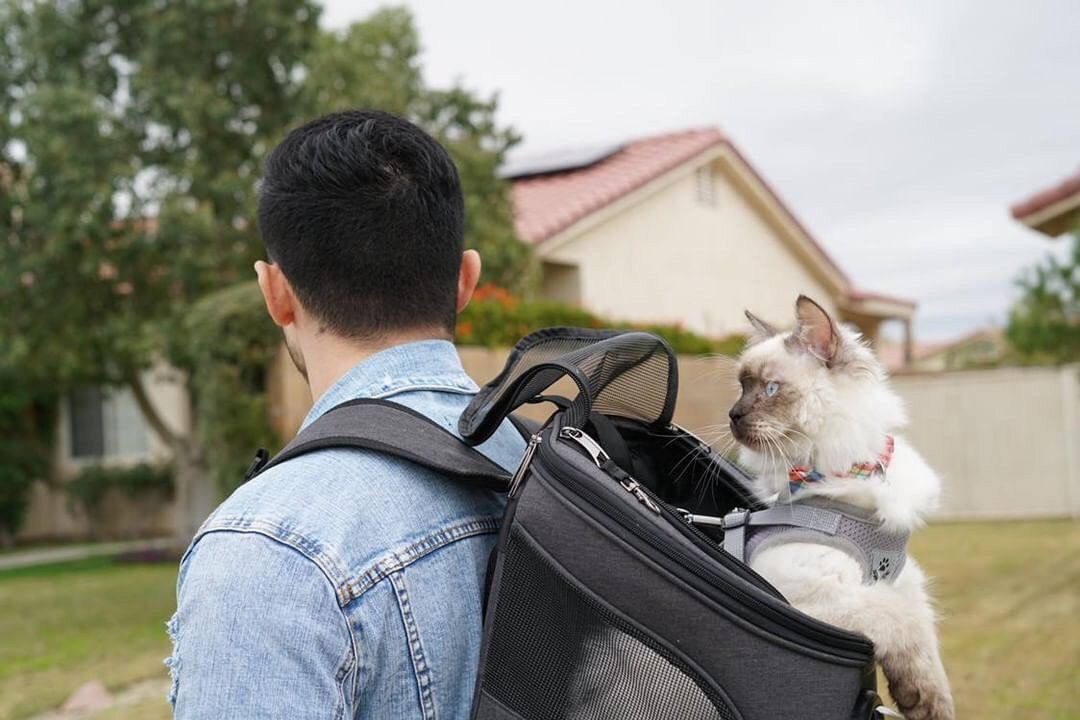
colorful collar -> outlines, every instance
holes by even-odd
[[[895,444],[894,437],[889,434],[886,438],[885,448],[874,462],[854,463],[846,473],[834,473],[831,477],[846,477],[858,479],[867,479],[876,475],[884,476],[893,456]],[[794,466],[789,469],[789,492],[793,495],[805,485],[823,481],[827,476],[816,469],[803,466]]]

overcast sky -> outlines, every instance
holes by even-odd
[[[523,152],[621,141],[643,135],[705,125],[722,127],[859,286],[918,300],[917,337],[923,340],[949,338],[1005,318],[1017,272],[1066,241],[1052,242],[1010,220],[1008,205],[1062,179],[1080,166],[1080,2],[1065,0],[910,2],[770,2],[545,0],[418,0],[407,2],[419,24],[428,83],[444,86],[457,81],[474,90],[500,93],[501,119],[524,135]],[[386,3],[358,0],[325,0],[324,25],[341,28]]]

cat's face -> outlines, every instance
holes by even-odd
[[[801,431],[806,396],[807,368],[800,368],[796,360],[783,345],[782,339],[778,337],[776,342],[768,340],[744,353],[738,365],[738,379],[741,395],[729,413],[731,431],[736,440],[753,449],[764,449],[771,443]]]
[[[781,332],[747,312],[756,333],[739,360],[737,368],[741,395],[729,413],[731,431],[735,439],[751,450],[789,458],[806,452],[843,401],[844,389],[856,378],[878,379],[882,372],[868,349],[836,325],[826,311],[811,299],[800,295],[796,305],[796,327],[790,334]]]

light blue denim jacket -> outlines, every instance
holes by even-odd
[[[179,720],[287,718],[291,720],[357,718],[467,718],[480,649],[482,592],[488,556],[494,544],[504,504],[497,493],[463,487],[411,463],[369,451],[330,448],[296,458],[266,471],[234,492],[205,522],[182,560],[178,580],[178,610],[168,625],[175,650],[167,662],[174,678],[170,699]],[[380,352],[354,367],[317,401],[304,422],[305,427],[338,403],[360,397],[390,398],[421,413],[456,433],[458,417],[478,388],[463,370],[453,344],[434,340],[406,344]],[[511,471],[523,452],[524,440],[508,422],[479,450]]]

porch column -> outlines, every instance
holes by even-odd
[[[910,317],[903,320],[904,330],[903,350],[904,362],[904,367],[910,367],[913,361],[913,348],[912,321]]]

